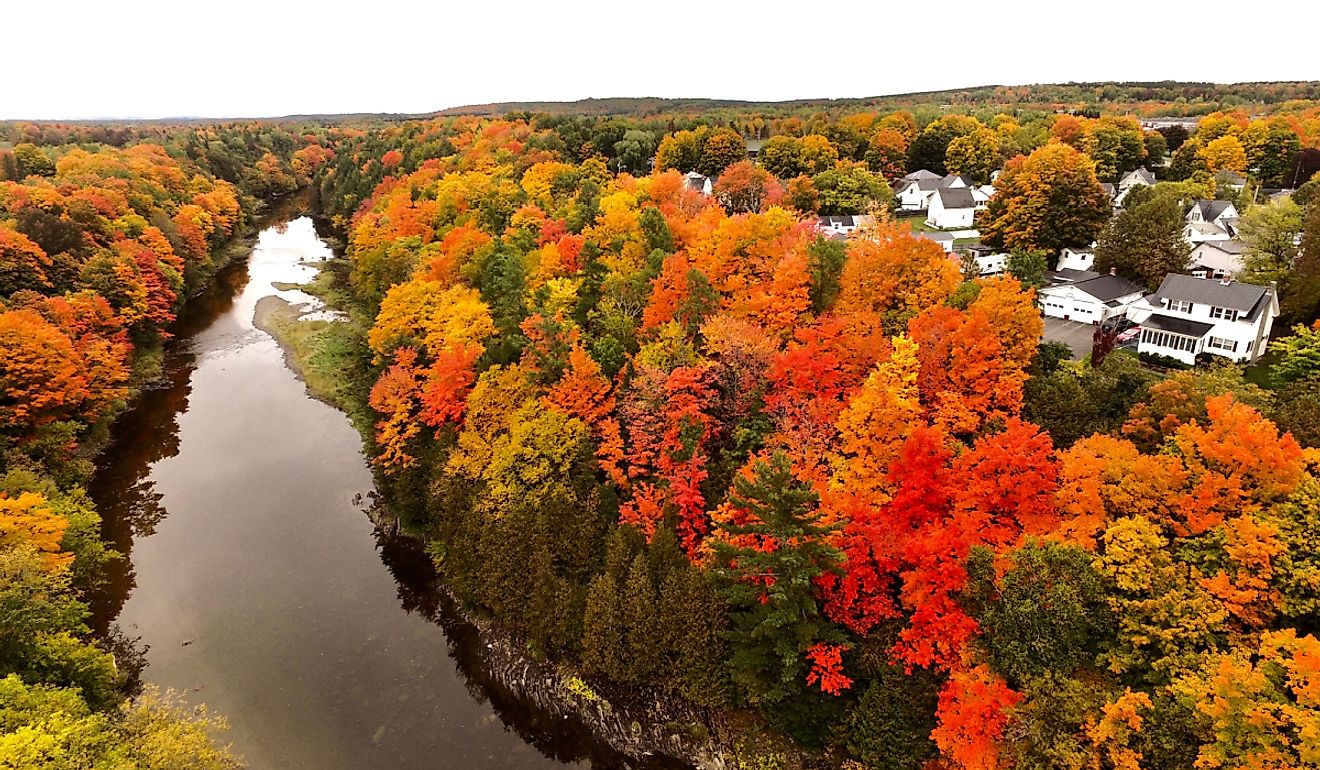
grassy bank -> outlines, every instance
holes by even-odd
[[[323,299],[328,309],[339,310],[345,314],[344,321],[302,317],[305,309],[276,297],[266,297],[258,303],[255,324],[275,338],[284,352],[287,363],[304,382],[312,396],[339,409],[349,416],[356,428],[365,435],[369,435],[373,421],[367,402],[370,385],[374,378],[368,370],[370,357],[366,341],[367,327],[356,315],[339,287],[343,278],[342,265],[335,261],[326,263],[312,282],[294,287]]]

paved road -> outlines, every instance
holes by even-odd
[[[1045,327],[1043,335],[1045,340],[1066,343],[1072,350],[1074,359],[1079,360],[1083,358],[1091,352],[1093,335],[1095,328],[1091,323],[1044,317]]]

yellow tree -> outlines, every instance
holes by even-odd
[[[73,559],[73,553],[61,553],[61,542],[69,524],[68,520],[51,510],[45,497],[37,493],[25,492],[14,498],[0,492],[0,548],[6,548],[21,544],[28,544],[41,553],[48,568],[58,569],[68,565]]]
[[[1001,151],[1001,141],[999,133],[987,127],[981,127],[970,133],[955,138],[948,144],[945,163],[949,173],[969,176],[977,184],[989,183],[991,174],[1001,166],[1003,159]]]
[[[1063,248],[1088,246],[1096,239],[1112,212],[1110,198],[1100,185],[1093,160],[1067,144],[1051,143],[1034,151],[1029,157],[1010,160],[995,185],[996,193],[989,201],[981,229],[983,242],[995,248],[1009,250],[1041,250],[1056,252]]]
[[[1221,171],[1245,172],[1247,168],[1247,158],[1246,151],[1242,143],[1235,135],[1225,135],[1211,141],[1201,148],[1198,155],[1212,174]]]
[[[489,310],[475,289],[460,285],[448,287],[438,281],[412,280],[391,288],[383,300],[375,323],[368,336],[369,345],[380,360],[402,345],[416,347],[421,353],[433,356],[456,345],[479,345],[496,331]]]

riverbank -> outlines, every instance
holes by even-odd
[[[445,628],[452,638],[457,622],[477,637],[474,645],[481,669],[492,685],[556,718],[586,725],[594,737],[634,761],[657,767],[694,767],[702,770],[751,769],[777,770],[811,766],[811,758],[768,729],[759,718],[740,712],[715,712],[695,706],[665,691],[634,687],[596,686],[569,666],[536,659],[496,623],[458,610],[459,601],[439,582],[434,588],[445,593],[450,611],[462,617]],[[369,382],[374,381],[365,340],[367,329],[361,320],[355,320],[342,287],[348,264],[339,259],[315,263],[318,277],[303,285],[275,285],[278,290],[296,290],[322,300],[317,303],[292,303],[275,295],[258,301],[253,323],[276,341],[287,364],[312,397],[348,413],[369,447],[375,416],[366,403]],[[399,524],[385,505],[372,511],[377,527],[398,531]]]

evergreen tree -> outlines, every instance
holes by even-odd
[[[869,767],[897,770],[917,770],[936,755],[936,746],[929,737],[936,724],[937,689],[928,670],[916,670],[909,676],[899,666],[883,665],[871,681],[858,704],[849,717],[845,746],[850,752]]]
[[[597,674],[616,680],[622,680],[624,671],[623,650],[623,626],[620,598],[616,582],[607,574],[600,574],[592,581],[587,592],[581,643],[581,657],[584,668],[590,673]]]
[[[625,678],[630,681],[647,682],[655,676],[663,660],[664,652],[660,644],[662,633],[659,627],[658,598],[649,566],[644,555],[639,554],[632,563],[622,594],[622,613],[624,625],[625,653],[627,673]]]
[[[805,675],[804,652],[815,643],[839,640],[839,631],[819,614],[814,582],[821,573],[838,570],[842,554],[823,539],[833,528],[820,524],[816,493],[793,477],[786,456],[777,453],[769,462],[757,461],[751,479],[738,475],[728,501],[748,514],[746,524],[724,523],[715,539],[715,572],[720,580],[720,592],[730,608],[731,629],[727,635],[734,649],[728,663],[733,678],[753,703],[774,703],[799,690],[799,683]],[[747,537],[764,547],[735,545],[720,533],[741,541]]]
[[[651,574],[657,588],[664,586],[673,572],[685,570],[688,565],[688,561],[679,544],[673,528],[663,523],[656,530],[651,539],[646,552]]]
[[[665,610],[664,618],[677,620],[674,636],[677,642],[674,652],[680,693],[693,702],[713,709],[728,706],[732,699],[731,684],[725,664],[727,645],[725,637],[728,627],[728,617],[725,603],[704,571],[695,568],[672,573],[675,577],[667,594],[676,610]]]

